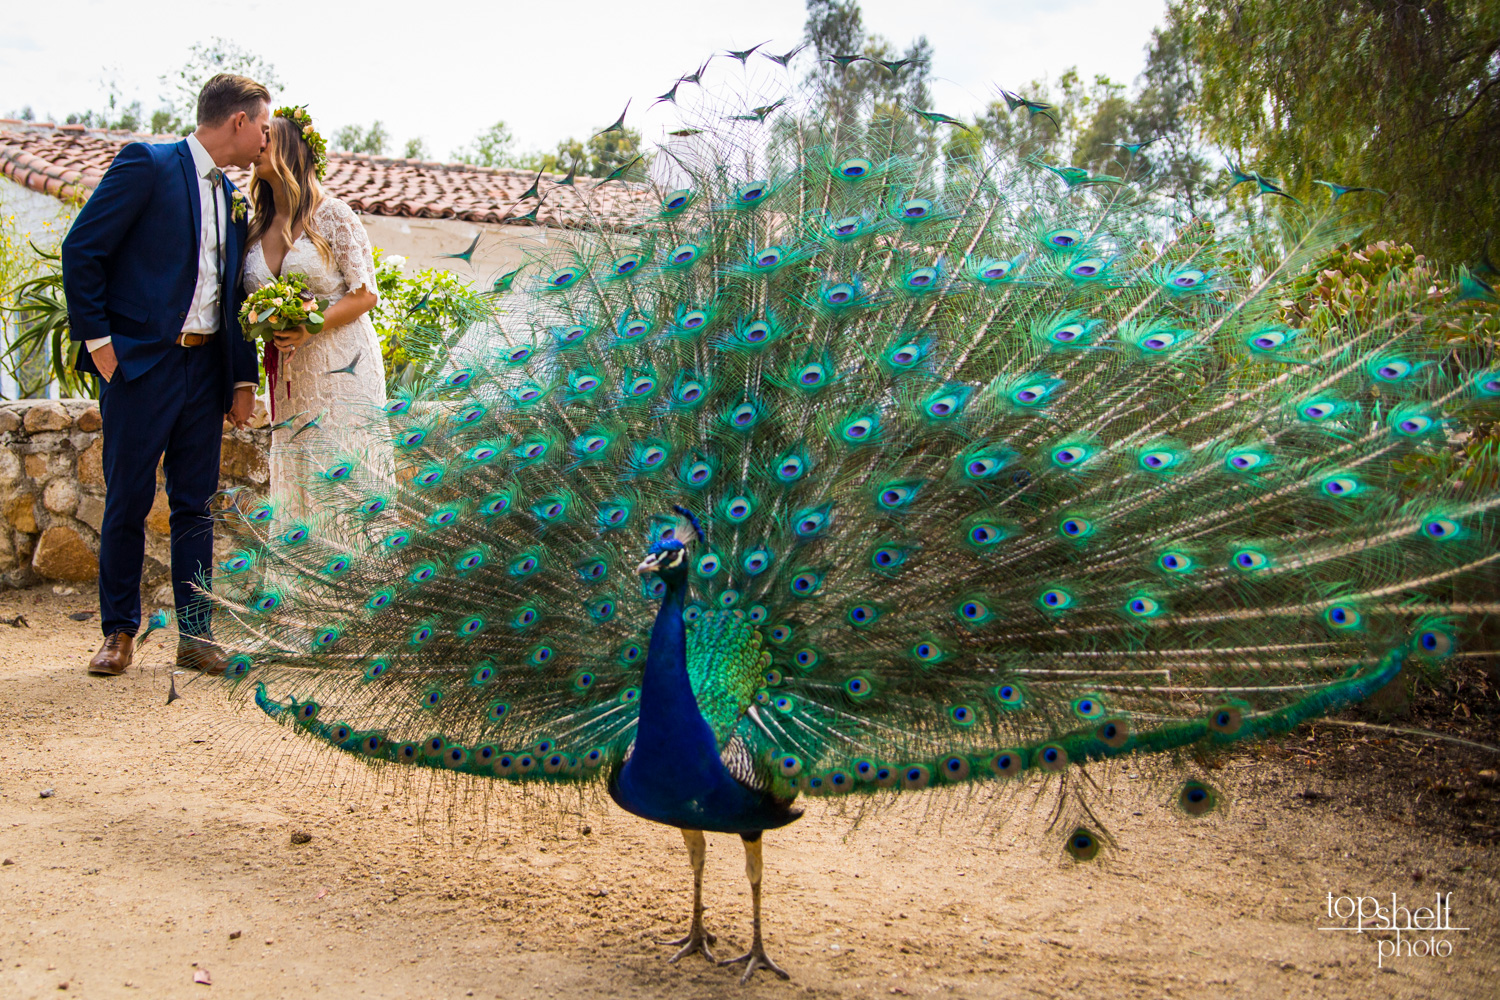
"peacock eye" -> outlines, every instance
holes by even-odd
[[[856,299],[856,291],[853,285],[848,283],[840,283],[825,288],[822,294],[823,301],[828,305],[837,307],[847,305]]]
[[[794,456],[786,456],[780,463],[777,469],[777,477],[784,482],[790,482],[800,478],[805,468],[805,463],[801,458]]]
[[[1262,553],[1252,549],[1241,549],[1233,554],[1231,562],[1234,567],[1243,571],[1254,571],[1264,568],[1269,565],[1270,560]]]
[[[548,277],[547,282],[548,287],[559,290],[568,288],[575,283],[579,275],[578,269],[569,267],[555,271]]]
[[[1259,353],[1273,351],[1287,344],[1294,335],[1291,331],[1278,329],[1268,329],[1259,331],[1250,335],[1246,341],[1247,346],[1254,352]]]
[[[1203,271],[1192,268],[1184,268],[1170,275],[1167,283],[1172,288],[1180,290],[1186,290],[1194,288],[1202,284],[1206,276]]]
[[[669,260],[673,265],[682,266],[690,264],[696,260],[700,253],[700,248],[692,244],[683,244],[674,249],[669,255]]]
[[[759,203],[768,195],[770,187],[769,182],[764,180],[758,180],[737,186],[734,195],[736,203],[742,206],[751,206]]]
[[[1096,277],[1105,270],[1105,261],[1100,258],[1090,258],[1074,264],[1069,267],[1068,272],[1070,276],[1081,278],[1089,278]]]
[[[1179,552],[1167,552],[1160,556],[1157,562],[1162,569],[1174,573],[1185,573],[1191,570],[1194,561],[1188,556]]]
[[[903,283],[908,289],[921,291],[933,287],[938,283],[939,273],[935,267],[924,267],[913,270],[904,276]]]
[[[769,324],[763,321],[756,321],[745,327],[742,334],[743,338],[750,343],[760,343],[764,341],[770,336],[771,330]]]
[[[656,385],[655,380],[647,376],[641,376],[631,381],[628,387],[629,394],[637,397],[646,395],[653,391]]]
[[[1403,379],[1414,370],[1414,366],[1409,362],[1403,359],[1388,359],[1373,362],[1371,366],[1371,372],[1377,380],[1387,382],[1395,382]]]
[[[1153,333],[1141,341],[1142,346],[1148,350],[1155,352],[1163,351],[1174,345],[1177,339],[1174,335],[1167,333]]]
[[[755,255],[754,260],[755,266],[761,268],[768,268],[773,267],[780,263],[783,257],[782,251],[778,248],[768,248]]]
[[[663,210],[670,213],[679,211],[686,207],[692,198],[692,192],[688,189],[678,189],[668,193],[662,204]]]
[[[1314,402],[1303,406],[1301,413],[1307,418],[1313,420],[1320,420],[1326,418],[1336,410],[1333,404],[1321,402]]]
[[[1038,599],[1038,604],[1046,611],[1059,611],[1068,609],[1075,603],[1075,599],[1071,593],[1063,589],[1053,588],[1043,592]]]
[[[901,218],[910,221],[918,221],[928,218],[933,214],[934,208],[933,202],[927,199],[910,199],[901,203],[899,207],[899,214]]]
[[[1431,517],[1423,521],[1422,528],[1422,534],[1429,539],[1440,541],[1446,541],[1457,537],[1460,533],[1460,526],[1456,521],[1442,517]]]
[[[506,356],[505,360],[511,364],[520,364],[529,358],[532,352],[531,348],[527,347],[520,347],[513,350]]]
[[[611,265],[611,272],[618,276],[624,276],[634,272],[639,268],[641,261],[640,254],[627,254],[615,260]]]
[[[868,175],[873,169],[873,164],[870,160],[863,158],[850,158],[839,163],[835,170],[837,176],[848,179],[859,179]]]
[[[1325,479],[1320,485],[1321,491],[1329,496],[1340,498],[1354,495],[1360,491],[1360,483],[1352,477],[1346,476],[1336,476]]]
[[[1084,241],[1084,235],[1081,231],[1074,229],[1060,229],[1047,233],[1043,241],[1050,247],[1061,249],[1069,249]]]

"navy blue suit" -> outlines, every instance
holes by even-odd
[[[173,144],[125,145],[76,219],[62,245],[63,276],[73,341],[109,337],[119,365],[111,380],[101,384],[105,512],[100,534],[101,625],[105,635],[138,631],[146,517],[155,496],[157,463],[163,460],[170,511],[172,578],[179,625],[186,634],[208,634],[208,608],[192,589],[196,580],[208,584],[212,563],[211,501],[218,488],[222,424],[238,382],[258,383],[255,346],[243,339],[236,315],[244,298],[240,279],[247,224],[225,219],[218,333],[209,344],[194,348],[176,346],[197,286],[201,212],[214,206],[202,205],[191,151],[185,141]],[[98,375],[90,353],[81,347],[76,369]],[[227,205],[233,205],[233,188],[225,178]]]

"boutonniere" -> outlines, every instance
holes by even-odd
[[[248,212],[249,207],[248,202],[244,194],[238,190],[231,191],[231,214],[233,222],[241,222],[245,220]]]

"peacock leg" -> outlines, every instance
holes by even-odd
[[[751,948],[747,953],[736,958],[720,961],[721,966],[746,962],[746,967],[740,982],[743,986],[757,969],[764,968],[784,980],[790,979],[789,974],[776,965],[766,954],[762,943],[761,916],[762,842],[760,832],[752,835],[743,835],[746,858],[746,872],[751,885],[753,912],[753,940]]]
[[[702,883],[706,852],[706,841],[702,831],[683,829],[682,834],[688,850],[694,873],[694,892],[692,920],[689,933],[681,939],[662,943],[682,947],[669,962],[674,964],[684,957],[695,952],[701,952],[710,963],[716,961],[707,947],[716,942],[716,936],[706,931],[703,926]]]

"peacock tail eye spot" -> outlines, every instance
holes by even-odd
[[[792,631],[789,626],[779,625],[772,628],[770,634],[770,638],[773,643],[780,644],[784,643],[790,639],[792,635]]]
[[[1213,810],[1216,804],[1216,795],[1210,787],[1199,781],[1189,781],[1184,784],[1179,793],[1178,800],[1179,807],[1190,816],[1202,816]]]
[[[950,708],[949,715],[951,721],[958,725],[965,726],[972,724],[975,718],[975,712],[970,706],[964,705],[958,705]]]
[[[679,210],[685,207],[691,199],[691,191],[687,189],[679,189],[669,193],[663,201],[663,209],[670,212]]]
[[[410,406],[410,400],[394,400],[387,403],[383,411],[390,415],[397,415],[406,412]]]
[[[518,364],[523,362],[529,358],[531,354],[531,348],[527,347],[520,347],[510,352],[507,356],[506,360],[512,364]]]
[[[548,284],[552,287],[558,289],[567,288],[575,282],[579,273],[572,268],[565,268],[554,272],[548,279]]]
[[[1434,629],[1426,629],[1419,634],[1417,644],[1422,653],[1435,657],[1445,657],[1452,653],[1456,644],[1453,637],[1445,632]]]
[[[1069,273],[1075,276],[1082,277],[1092,277],[1097,275],[1102,269],[1102,263],[1096,260],[1090,260],[1073,265],[1069,269]]]
[[[763,199],[767,193],[768,183],[764,181],[754,181],[740,186],[735,193],[737,201],[746,205],[757,203]]]
[[[1204,272],[1194,269],[1175,272],[1170,281],[1171,285],[1180,289],[1186,289],[1195,287],[1201,283],[1205,277]]]
[[[907,220],[920,220],[928,217],[932,212],[934,207],[932,201],[925,199],[911,199],[902,203],[900,207],[900,215]]]
[[[826,303],[837,306],[847,304],[855,298],[855,291],[852,285],[846,284],[837,284],[825,290],[823,297]]]
[[[700,251],[695,245],[689,244],[685,244],[676,248],[670,256],[671,262],[676,265],[682,265],[690,263],[696,259]]]
[[[789,481],[798,478],[803,470],[803,463],[797,459],[787,459],[781,464],[778,470],[778,474],[779,478]]]
[[[873,168],[871,161],[861,158],[852,158],[842,161],[837,168],[837,173],[844,178],[856,179],[866,176]]]
[[[785,778],[792,778],[800,774],[803,768],[803,762],[799,757],[789,754],[778,757],[775,764],[781,776]]]
[[[920,790],[926,788],[930,782],[930,770],[924,765],[912,765],[905,768],[901,776],[903,787],[910,790]]]
[[[1209,717],[1209,726],[1216,732],[1226,735],[1232,735],[1238,732],[1243,722],[1243,713],[1239,708],[1231,706],[1224,706],[1215,710]]]
[[[1439,517],[1431,517],[1423,521],[1422,528],[1422,534],[1427,538],[1440,541],[1446,541],[1456,537],[1460,534],[1460,527],[1458,523],[1450,519]]]
[[[931,267],[925,267],[912,271],[906,275],[904,281],[907,287],[917,289],[925,289],[935,284],[938,278],[938,271]]]
[[[755,257],[754,262],[756,266],[763,268],[774,266],[780,262],[782,255],[779,250],[771,249],[762,252]]]
[[[625,275],[630,273],[637,269],[640,263],[640,256],[633,254],[629,254],[617,259],[612,265],[612,271],[617,275]]]
[[[1077,862],[1086,862],[1096,857],[1099,851],[1099,842],[1097,837],[1085,829],[1080,827],[1068,836],[1067,851]]]
[[[852,677],[846,683],[846,690],[853,696],[858,697],[866,695],[870,693],[871,687],[870,683],[865,677]]]
[[[1046,243],[1054,248],[1067,249],[1073,247],[1082,241],[1084,237],[1082,233],[1075,229],[1064,229],[1051,232],[1045,238]]]
[[[1160,604],[1153,599],[1146,597],[1137,597],[1128,602],[1127,609],[1131,615],[1138,617],[1150,617],[1160,610]]]
[[[1247,571],[1262,569],[1269,565],[1269,561],[1265,555],[1253,550],[1240,550],[1233,555],[1233,564],[1236,568]]]
[[[1065,590],[1054,588],[1043,592],[1039,599],[1044,608],[1051,610],[1062,610],[1072,605],[1074,600],[1071,594]]]
[[[1021,755],[1017,753],[1003,752],[994,756],[990,762],[990,768],[998,777],[1014,777],[1023,771]]]

